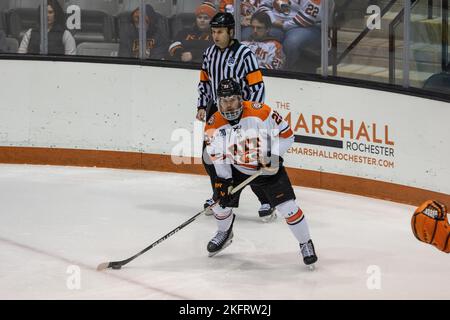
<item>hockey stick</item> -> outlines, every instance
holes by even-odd
[[[117,269],[121,269],[122,266],[130,262],[157,245],[173,235],[194,221],[198,217],[217,203],[214,203],[200,212],[196,214],[188,220],[153,243],[138,253],[131,257],[127,259],[119,261],[115,261],[102,263],[98,265],[97,270],[101,271],[108,268]],[[256,173],[249,177],[237,186],[230,191],[232,195],[240,190],[263,173],[263,169],[256,172]]]

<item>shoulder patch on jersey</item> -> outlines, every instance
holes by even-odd
[[[258,110],[262,108],[264,106],[260,103],[252,103],[252,105],[253,109]]]
[[[242,118],[251,117],[255,117],[259,118],[263,121],[265,121],[269,116],[271,111],[270,107],[263,103],[254,102],[250,101],[244,101],[243,104],[244,104],[244,108]],[[254,105],[256,104],[261,106],[259,108],[255,108]]]
[[[208,121],[207,124],[209,125],[213,125],[215,122],[215,115],[212,115]]]
[[[223,118],[219,112],[217,110],[217,112],[213,114],[207,122],[205,128],[205,130],[210,130],[214,131],[219,128],[227,124],[228,124],[227,120]]]

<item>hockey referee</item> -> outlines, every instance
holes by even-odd
[[[245,100],[263,103],[265,96],[265,88],[262,73],[260,69],[255,55],[248,47],[240,43],[234,36],[235,19],[231,13],[224,13],[220,12],[215,15],[210,22],[211,32],[214,44],[204,52],[200,80],[198,87],[199,97],[197,107],[198,109],[196,118],[201,121],[208,121],[211,116],[217,111],[217,89],[220,81],[226,79],[232,78],[239,83],[242,89],[242,97]],[[264,192],[258,187],[252,186],[253,191],[261,202],[261,206],[258,212],[259,215],[264,222],[272,221],[276,216]],[[216,175],[214,167],[210,161],[205,162],[206,152],[203,152],[202,161],[213,185]],[[205,208],[212,204],[217,197],[213,193],[213,198],[206,201],[204,205]],[[202,149],[205,150],[205,143]]]

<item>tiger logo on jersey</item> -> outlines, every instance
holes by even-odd
[[[262,108],[264,106],[260,103],[253,103],[252,105],[253,109],[258,110]]]
[[[215,115],[212,115],[208,121],[207,124],[209,125],[213,125],[215,122]]]

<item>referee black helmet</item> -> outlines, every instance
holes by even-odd
[[[227,12],[219,12],[211,19],[210,23],[210,27],[213,28],[227,27],[228,28],[234,29],[235,25],[235,20],[232,14]]]

